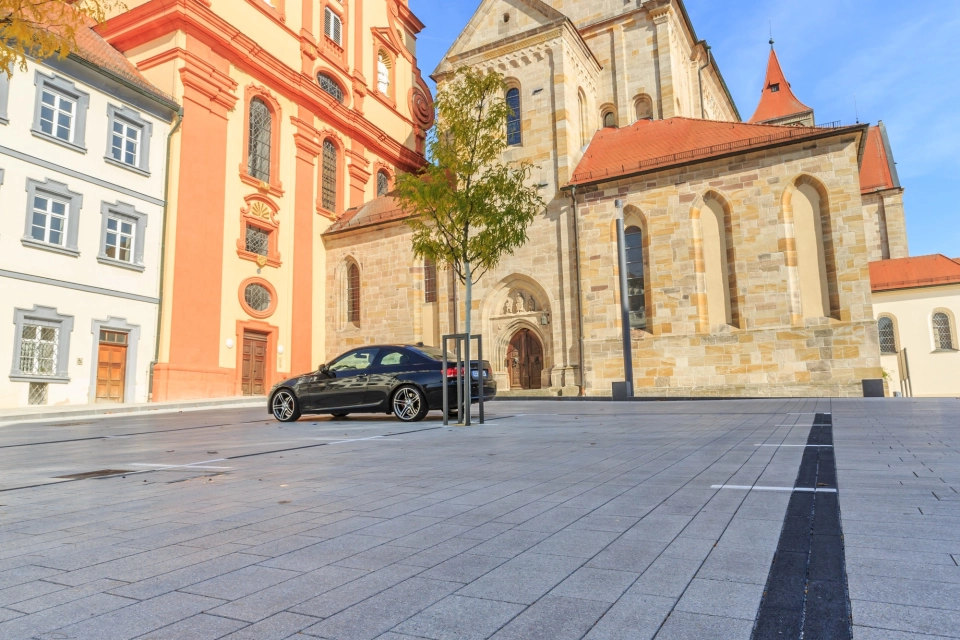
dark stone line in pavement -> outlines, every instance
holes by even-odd
[[[773,560],[753,631],[752,640],[849,640],[853,637],[838,493],[822,491],[794,491],[787,509],[776,553]],[[802,458],[795,485],[797,489],[837,489],[832,414],[817,413]]]

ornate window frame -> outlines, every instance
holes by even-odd
[[[374,193],[375,197],[380,197],[391,191],[395,186],[395,172],[387,165],[380,161],[375,161],[373,168],[373,175],[375,179],[374,186]],[[379,180],[381,175],[385,176],[387,183],[387,189],[386,193],[382,194],[379,193]]]
[[[277,218],[279,211],[278,205],[268,197],[258,194],[251,194],[244,198],[246,206],[240,208],[240,232],[236,243],[237,249],[237,254],[241,259],[255,262],[260,269],[266,266],[277,268],[282,264],[281,255],[278,248],[279,222]],[[265,256],[246,250],[246,226],[254,226],[268,233],[268,254]]]
[[[285,12],[285,0],[247,0],[247,2],[275,21],[285,26],[286,17]]]
[[[108,104],[107,112],[108,118],[106,151],[104,158],[108,163],[146,176],[150,175],[149,165],[150,145],[152,134],[152,123],[142,118],[138,112],[123,106]],[[116,159],[112,156],[113,136],[114,123],[118,120],[127,125],[139,130],[140,134],[138,153],[138,163],[132,165]]]
[[[147,214],[137,211],[134,206],[118,201],[116,203],[110,204],[106,202],[101,202],[101,218],[102,218],[99,249],[97,260],[102,264],[143,272],[145,270],[144,259],[145,230],[148,222]],[[131,262],[127,262],[107,256],[106,251],[106,238],[108,230],[108,219],[111,217],[126,219],[134,224],[134,237],[133,258]]]
[[[276,289],[272,284],[263,278],[257,277],[251,277],[241,281],[238,291],[238,297],[240,305],[244,312],[251,317],[262,320],[272,316],[276,311],[278,304],[278,298]],[[257,284],[262,286],[267,289],[271,297],[270,304],[266,310],[262,311],[255,310],[246,303],[245,292],[248,286],[253,284]]]
[[[85,142],[86,122],[90,98],[89,93],[79,90],[75,83],[68,79],[56,74],[48,76],[37,69],[35,76],[35,84],[36,88],[33,125],[31,132],[35,136],[81,153],[87,153]],[[44,90],[61,95],[75,102],[76,109],[72,126],[73,130],[72,141],[67,141],[42,131],[41,124],[41,118],[42,94]]]
[[[59,383],[70,383],[70,378],[68,372],[70,339],[74,322],[74,316],[59,314],[56,308],[35,305],[31,310],[14,308],[14,321],[15,327],[13,357],[10,380],[17,382]],[[57,374],[50,376],[45,376],[22,372],[20,368],[20,358],[23,330],[24,324],[38,324],[42,326],[54,327],[58,328],[57,357]]]
[[[383,38],[375,30],[373,45],[373,68],[371,94],[390,108],[395,110],[397,106],[396,100],[397,84],[397,61],[398,53],[393,45]],[[389,83],[387,93],[381,92],[379,86],[379,65],[382,54],[385,58],[385,62],[389,72]]]
[[[317,33],[321,34],[319,38],[319,48],[324,57],[335,64],[345,72],[347,67],[347,53],[349,42],[349,23],[348,0],[342,0],[339,4],[326,0],[319,3],[319,27]],[[331,38],[327,37],[325,25],[326,13],[328,9],[341,21],[341,43],[337,42]]]
[[[282,113],[282,108],[280,104],[266,88],[255,84],[250,84],[245,87],[243,104],[244,104],[242,159],[239,169],[241,182],[253,186],[274,196],[282,196],[284,192],[280,178],[280,152]],[[254,98],[260,98],[267,107],[271,114],[271,136],[270,181],[265,183],[250,175],[248,169],[249,165],[250,105]]]
[[[71,192],[66,184],[48,179],[43,182],[28,178],[26,188],[27,198],[24,235],[20,242],[25,246],[54,252],[74,257],[79,257],[78,240],[79,220],[83,197],[81,193]],[[65,240],[63,245],[58,245],[34,239],[31,233],[34,197],[39,194],[46,197],[67,201],[67,219],[64,232]]]

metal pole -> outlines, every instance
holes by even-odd
[[[458,424],[463,424],[462,388],[462,337],[458,334],[456,338],[456,354],[457,358],[456,365],[457,369],[456,374],[457,386],[457,396]]]
[[[633,390],[634,376],[632,358],[632,348],[630,330],[630,317],[625,236],[623,214],[623,201],[618,199],[614,202],[617,209],[617,219],[616,224],[618,247],[619,271],[619,282],[621,309],[623,352],[625,379],[628,385],[628,394],[632,396]]]
[[[477,338],[478,346],[478,380],[479,402],[479,420],[480,424],[484,424],[484,405],[485,383],[484,377],[485,373],[485,369],[483,367],[483,359],[482,336],[478,334]]]
[[[449,405],[447,372],[448,368],[447,349],[449,338],[448,336],[443,336],[442,343],[442,399],[443,425],[448,427],[448,415]]]

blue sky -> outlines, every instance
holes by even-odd
[[[861,122],[883,120],[887,126],[905,195],[909,242],[912,255],[939,253],[960,258],[960,103],[960,50],[954,40],[960,29],[960,0],[916,0],[907,3],[881,0],[685,0],[698,36],[708,41],[744,120],[750,117],[759,99],[769,47],[767,43],[771,23],[780,61],[797,97],[815,109],[818,122],[841,120],[845,125],[855,122],[854,94]],[[409,0],[411,8],[428,26],[418,39],[418,59],[425,76],[431,72],[479,5],[479,0]]]

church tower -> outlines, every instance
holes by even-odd
[[[790,84],[786,79],[773,46],[774,42],[772,38],[770,42],[771,48],[765,80],[760,102],[754,114],[748,122],[752,124],[761,124],[815,126],[814,110],[801,102],[794,94]]]

